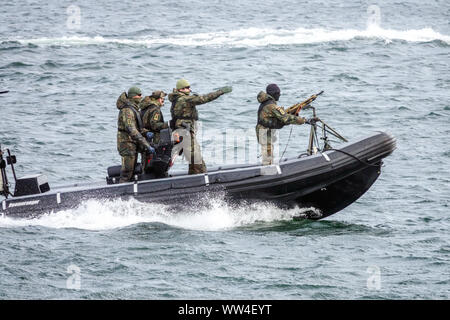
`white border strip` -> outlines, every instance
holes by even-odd
[[[133,188],[134,193],[137,194],[138,192],[138,184],[136,183],[134,183]]]
[[[322,153],[322,155],[326,160],[326,161],[330,162],[331,161],[328,155],[324,153]]]
[[[58,192],[56,196],[57,204],[60,204],[61,202],[61,194],[59,193]]]
[[[205,174],[205,185],[208,186],[209,186],[209,178],[207,174]]]
[[[6,210],[6,200],[3,200],[2,203],[2,209],[5,210]]]

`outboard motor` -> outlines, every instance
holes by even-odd
[[[155,154],[144,156],[145,165],[137,163],[134,174],[134,180],[144,180],[164,178],[168,176],[168,172],[173,163],[172,162],[172,151],[173,147],[176,142],[173,138],[171,128],[160,130],[160,140],[158,144],[153,144],[151,138],[149,142],[155,150]],[[111,166],[107,169],[108,175],[106,178],[107,184],[114,184],[119,183],[121,166]]]
[[[168,176],[168,171],[172,164],[172,151],[174,143],[172,136],[172,130],[169,128],[160,131],[160,140],[157,145],[153,145],[155,149],[155,154],[147,156],[144,173],[146,176],[150,175],[150,177],[144,177],[147,178],[163,178]]]

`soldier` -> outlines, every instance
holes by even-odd
[[[310,122],[304,118],[289,114],[281,107],[276,105],[276,101],[278,101],[281,94],[280,88],[275,84],[269,84],[266,88],[266,92],[260,91],[257,97],[257,99],[260,104],[258,111],[258,121],[256,127],[256,133],[258,142],[261,146],[262,160],[262,165],[269,165],[273,163],[273,156],[272,143],[275,142],[274,130],[279,129],[286,125],[293,124],[302,124]]]
[[[146,97],[139,105],[142,118],[143,126],[142,134],[147,135],[147,132],[151,132],[153,136],[152,141],[154,145],[158,144],[160,140],[160,131],[169,127],[168,123],[164,121],[163,115],[161,111],[161,108],[164,104],[166,94],[162,91],[154,91],[151,96]],[[142,162],[144,166],[143,170],[146,172],[147,160],[147,155],[143,155],[143,159]]]
[[[155,144],[159,143],[159,133],[162,129],[166,129],[169,127],[168,123],[164,121],[163,115],[161,111],[161,108],[164,104],[166,94],[162,91],[156,91],[152,93],[152,95],[147,97],[140,103],[139,107],[140,107],[143,125],[145,132],[151,132],[154,134],[153,141]]]
[[[117,143],[118,151],[122,158],[122,165],[119,183],[131,181],[133,176],[138,156],[138,152],[149,152],[154,153],[154,150],[141,134],[140,131],[142,128],[142,121],[139,112],[138,104],[140,103],[142,94],[140,89],[136,87],[131,87],[128,91],[128,96],[124,91],[117,100],[117,108],[119,109]]]
[[[189,131],[190,139],[190,143],[184,145],[184,155],[189,164],[189,174],[207,173],[206,165],[202,158],[200,147],[195,137],[197,129],[196,121],[198,120],[198,112],[195,106],[212,101],[222,95],[232,91],[232,87],[228,86],[220,88],[216,91],[203,95],[190,95],[191,91],[189,82],[183,78],[176,82],[176,89],[169,95],[169,99],[172,103],[171,110],[171,117],[172,115],[171,125],[172,129],[182,129],[184,128]]]

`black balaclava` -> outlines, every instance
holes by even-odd
[[[266,93],[273,97],[276,100],[274,101],[278,101],[281,93],[280,88],[275,84],[269,84],[266,88]]]

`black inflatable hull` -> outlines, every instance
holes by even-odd
[[[144,202],[161,203],[181,207],[198,207],[205,198],[221,197],[233,205],[244,203],[267,201],[284,208],[291,207],[315,208],[306,218],[321,219],[341,210],[355,201],[367,191],[380,175],[382,159],[392,153],[396,146],[395,138],[388,134],[380,132],[344,145],[336,150],[330,150],[320,154],[291,159],[283,159],[279,164],[271,166],[246,165],[221,167],[208,170],[207,174],[192,175],[180,174],[173,174],[167,178],[152,180],[146,180],[130,183],[109,185],[105,183],[65,186],[37,195],[9,198],[2,201],[0,211],[2,215],[12,217],[34,217],[42,214],[78,206],[82,202],[88,199],[134,198]]]

